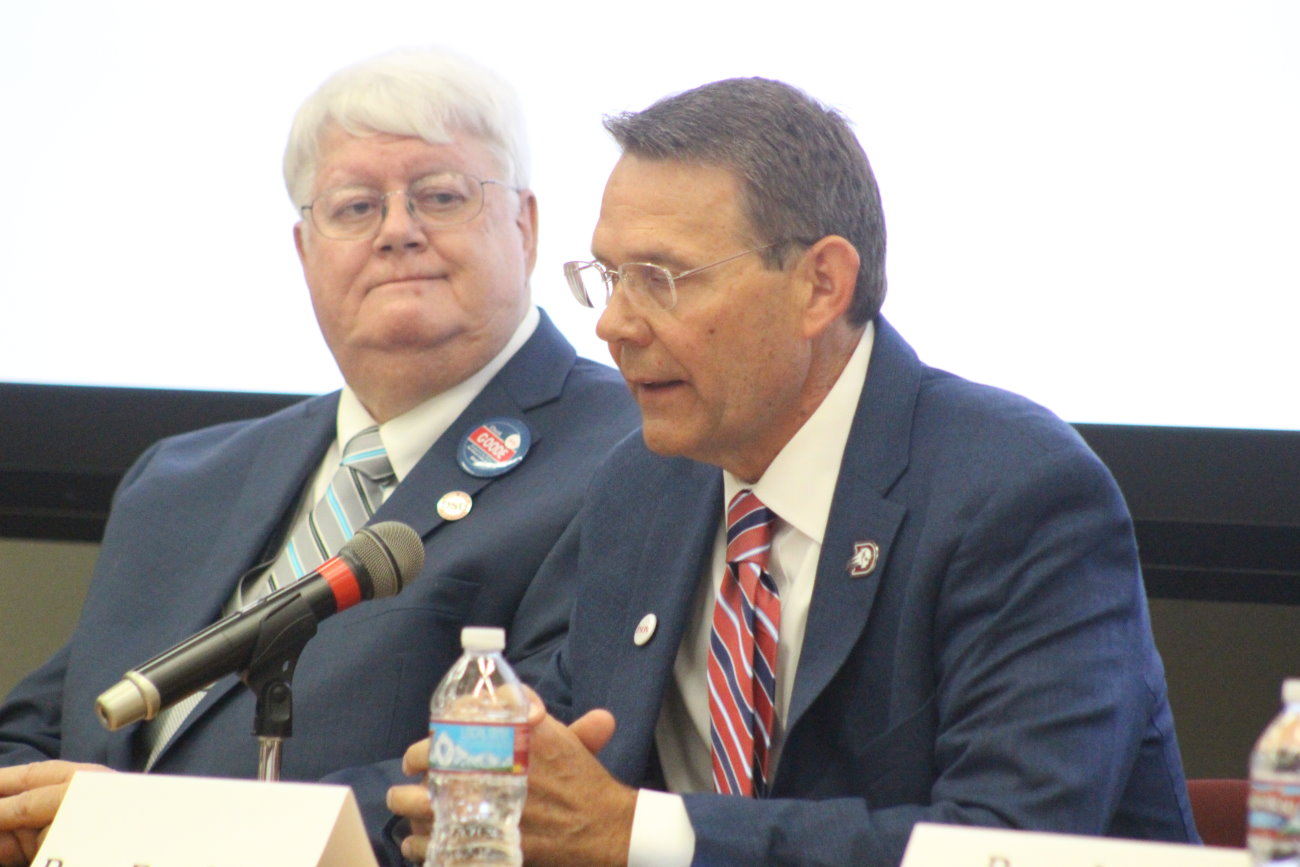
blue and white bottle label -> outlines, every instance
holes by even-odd
[[[430,724],[430,770],[436,772],[466,772],[520,774],[527,772],[529,728],[527,724],[495,723],[473,723],[433,720]]]
[[[1248,826],[1248,844],[1256,863],[1268,864],[1279,863],[1292,864],[1300,850],[1300,785],[1290,782],[1257,779],[1252,781],[1249,799]]]

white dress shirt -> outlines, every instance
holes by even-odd
[[[769,564],[781,601],[777,665],[776,719],[771,748],[771,767],[779,771],[779,760],[785,737],[785,723],[815,582],[817,562],[849,431],[861,397],[874,338],[874,328],[869,324],[844,369],[824,400],[780,452],[757,482],[749,485],[723,470],[724,500],[709,573],[701,578],[691,607],[691,620],[675,661],[672,678],[655,732],[655,741],[668,789],[675,793],[713,792],[707,667],[713,610],[725,566],[726,536],[725,506],[738,491],[749,488],[777,517]],[[629,867],[688,867],[694,852],[694,835],[681,797],[644,789],[639,791],[629,850]]]

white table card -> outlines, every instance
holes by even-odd
[[[1246,850],[1024,831],[919,823],[911,835],[901,867],[1250,867]]]
[[[75,775],[32,867],[376,867],[352,790],[345,786],[121,773],[80,772]]]

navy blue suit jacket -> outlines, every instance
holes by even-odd
[[[684,798],[696,836],[696,865],[813,864],[896,865],[918,820],[1188,841],[1196,839],[1159,658],[1153,644],[1129,514],[1109,473],[1067,424],[1022,398],[924,367],[897,333],[880,318],[868,376],[846,448],[820,555],[812,602],[771,797],[765,801],[698,793]],[[658,778],[653,733],[697,587],[708,565],[723,506],[720,470],[709,465],[652,455],[633,437],[601,468],[578,519],[537,578],[538,587],[577,574],[583,582],[567,636],[541,688],[552,712],[567,720],[597,706],[612,710],[619,726],[599,758],[621,781],[640,786]],[[850,574],[856,542],[879,545],[878,565],[863,578]],[[648,612],[658,616],[658,629],[644,647],[633,643],[634,629]]]
[[[284,747],[282,777],[352,784],[383,859],[399,864],[399,855],[381,833],[390,816],[383,802],[387,786],[406,781],[398,762],[407,746],[427,734],[428,700],[436,683],[459,655],[459,629],[466,624],[506,627],[509,655],[525,678],[536,679],[566,625],[575,585],[561,581],[533,591],[530,580],[578,508],[593,470],[611,446],[637,425],[637,411],[616,371],[576,357],[573,349],[544,315],[535,333],[410,472],[373,518],[408,523],[425,539],[424,571],[397,596],[361,604],[323,622],[301,656],[294,680],[294,730]],[[120,770],[138,769],[144,756],[138,725],[110,734],[93,715],[94,698],[131,668],[216,620],[242,574],[275,553],[301,493],[335,434],[337,394],[303,402],[264,419],[232,423],[165,440],[152,447],[128,473],[117,493],[81,619],[68,644],[13,691],[0,710],[0,764],[11,765],[54,758],[101,763]],[[154,766],[159,772],[250,778],[258,774],[253,695],[231,675],[213,688]],[[457,467],[457,446],[475,423],[501,416],[525,420],[534,435],[531,451],[519,466],[495,479],[475,478]],[[445,522],[436,514],[437,499],[452,489],[472,494],[473,510],[458,522]]]

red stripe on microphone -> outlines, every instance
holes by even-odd
[[[360,584],[352,570],[342,558],[337,557],[329,560],[320,566],[318,572],[331,588],[336,601],[336,612],[344,610],[362,601],[362,594]]]

